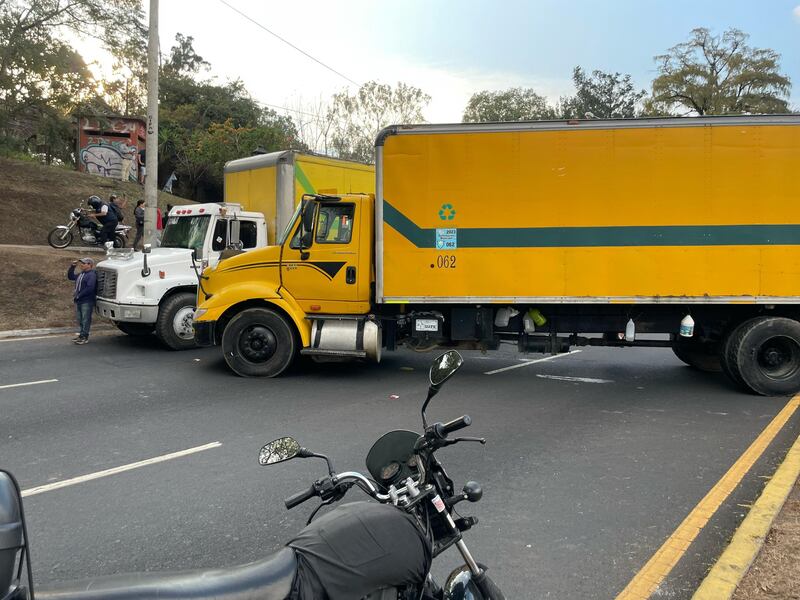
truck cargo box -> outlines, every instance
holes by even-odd
[[[374,193],[375,181],[374,166],[296,151],[280,151],[229,161],[224,168],[224,197],[226,202],[240,203],[245,210],[262,212],[267,220],[268,244],[274,244],[288,222],[296,206],[303,194],[321,194]]]
[[[404,302],[449,303],[800,303],[800,116],[746,116],[705,118],[403,126],[386,129],[377,142],[376,263],[376,300],[380,303]]]

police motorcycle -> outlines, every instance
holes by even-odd
[[[68,247],[73,242],[75,229],[84,245],[101,246],[98,234],[101,227],[86,215],[86,209],[79,207],[70,211],[67,225],[60,225],[52,229],[48,234],[47,240],[49,245],[54,248],[61,249]],[[126,246],[131,227],[126,225],[118,224],[115,229],[113,244],[115,248],[122,248]]]
[[[282,550],[260,561],[224,569],[208,569],[179,573],[149,573],[101,577],[34,590],[29,546],[19,486],[8,471],[0,471],[0,600],[137,600],[154,599],[191,600],[475,600],[506,600],[487,573],[486,567],[475,560],[463,540],[463,533],[478,523],[476,518],[459,516],[454,507],[462,501],[477,502],[482,496],[481,485],[469,481],[459,493],[434,454],[437,450],[461,442],[486,442],[481,438],[450,437],[472,423],[468,414],[446,423],[427,423],[425,409],[442,384],[454,374],[464,361],[457,351],[449,351],[435,360],[430,370],[430,389],[422,408],[423,434],[402,430],[391,431],[375,441],[365,460],[370,477],[355,471],[336,473],[329,458],[304,448],[292,437],[279,438],[260,448],[259,464],[271,465],[298,458],[320,458],[326,461],[329,474],[315,481],[309,488],[284,500],[289,510],[315,497],[321,500],[308,519],[307,525]],[[451,573],[442,587],[429,574],[433,559],[455,545],[465,564]],[[315,519],[320,509],[342,500],[352,488],[358,488],[373,499],[340,505]]]

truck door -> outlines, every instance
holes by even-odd
[[[346,303],[359,301],[360,278],[369,277],[369,273],[359,273],[360,234],[357,225],[360,217],[358,203],[343,201],[323,202],[316,203],[314,225],[311,240],[311,247],[300,250],[299,224],[291,240],[284,248],[281,267],[282,271],[282,284],[306,311],[325,313],[348,312]]]

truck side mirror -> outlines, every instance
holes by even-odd
[[[302,249],[309,248],[312,244],[312,240],[315,214],[314,213],[315,206],[313,202],[305,199],[304,201],[301,217],[301,226],[300,245]]]
[[[241,243],[240,240],[240,228],[241,224],[238,219],[232,219],[229,224],[229,234],[228,247],[239,248]]]

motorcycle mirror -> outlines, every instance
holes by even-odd
[[[422,407],[421,412],[423,426],[427,428],[426,409],[431,399],[438,393],[439,389],[463,364],[463,358],[456,350],[450,350],[435,359],[429,370],[429,388],[427,397]]]
[[[146,254],[150,253],[152,249],[152,245],[150,244],[145,244],[144,243],[142,252],[145,254]]]
[[[259,453],[259,464],[263,466],[283,462],[291,459],[298,455],[301,449],[300,445],[293,437],[283,437],[272,441],[262,447]]]
[[[456,350],[450,350],[435,359],[429,370],[429,376],[430,386],[438,389],[446,381],[463,365],[463,358]]]

